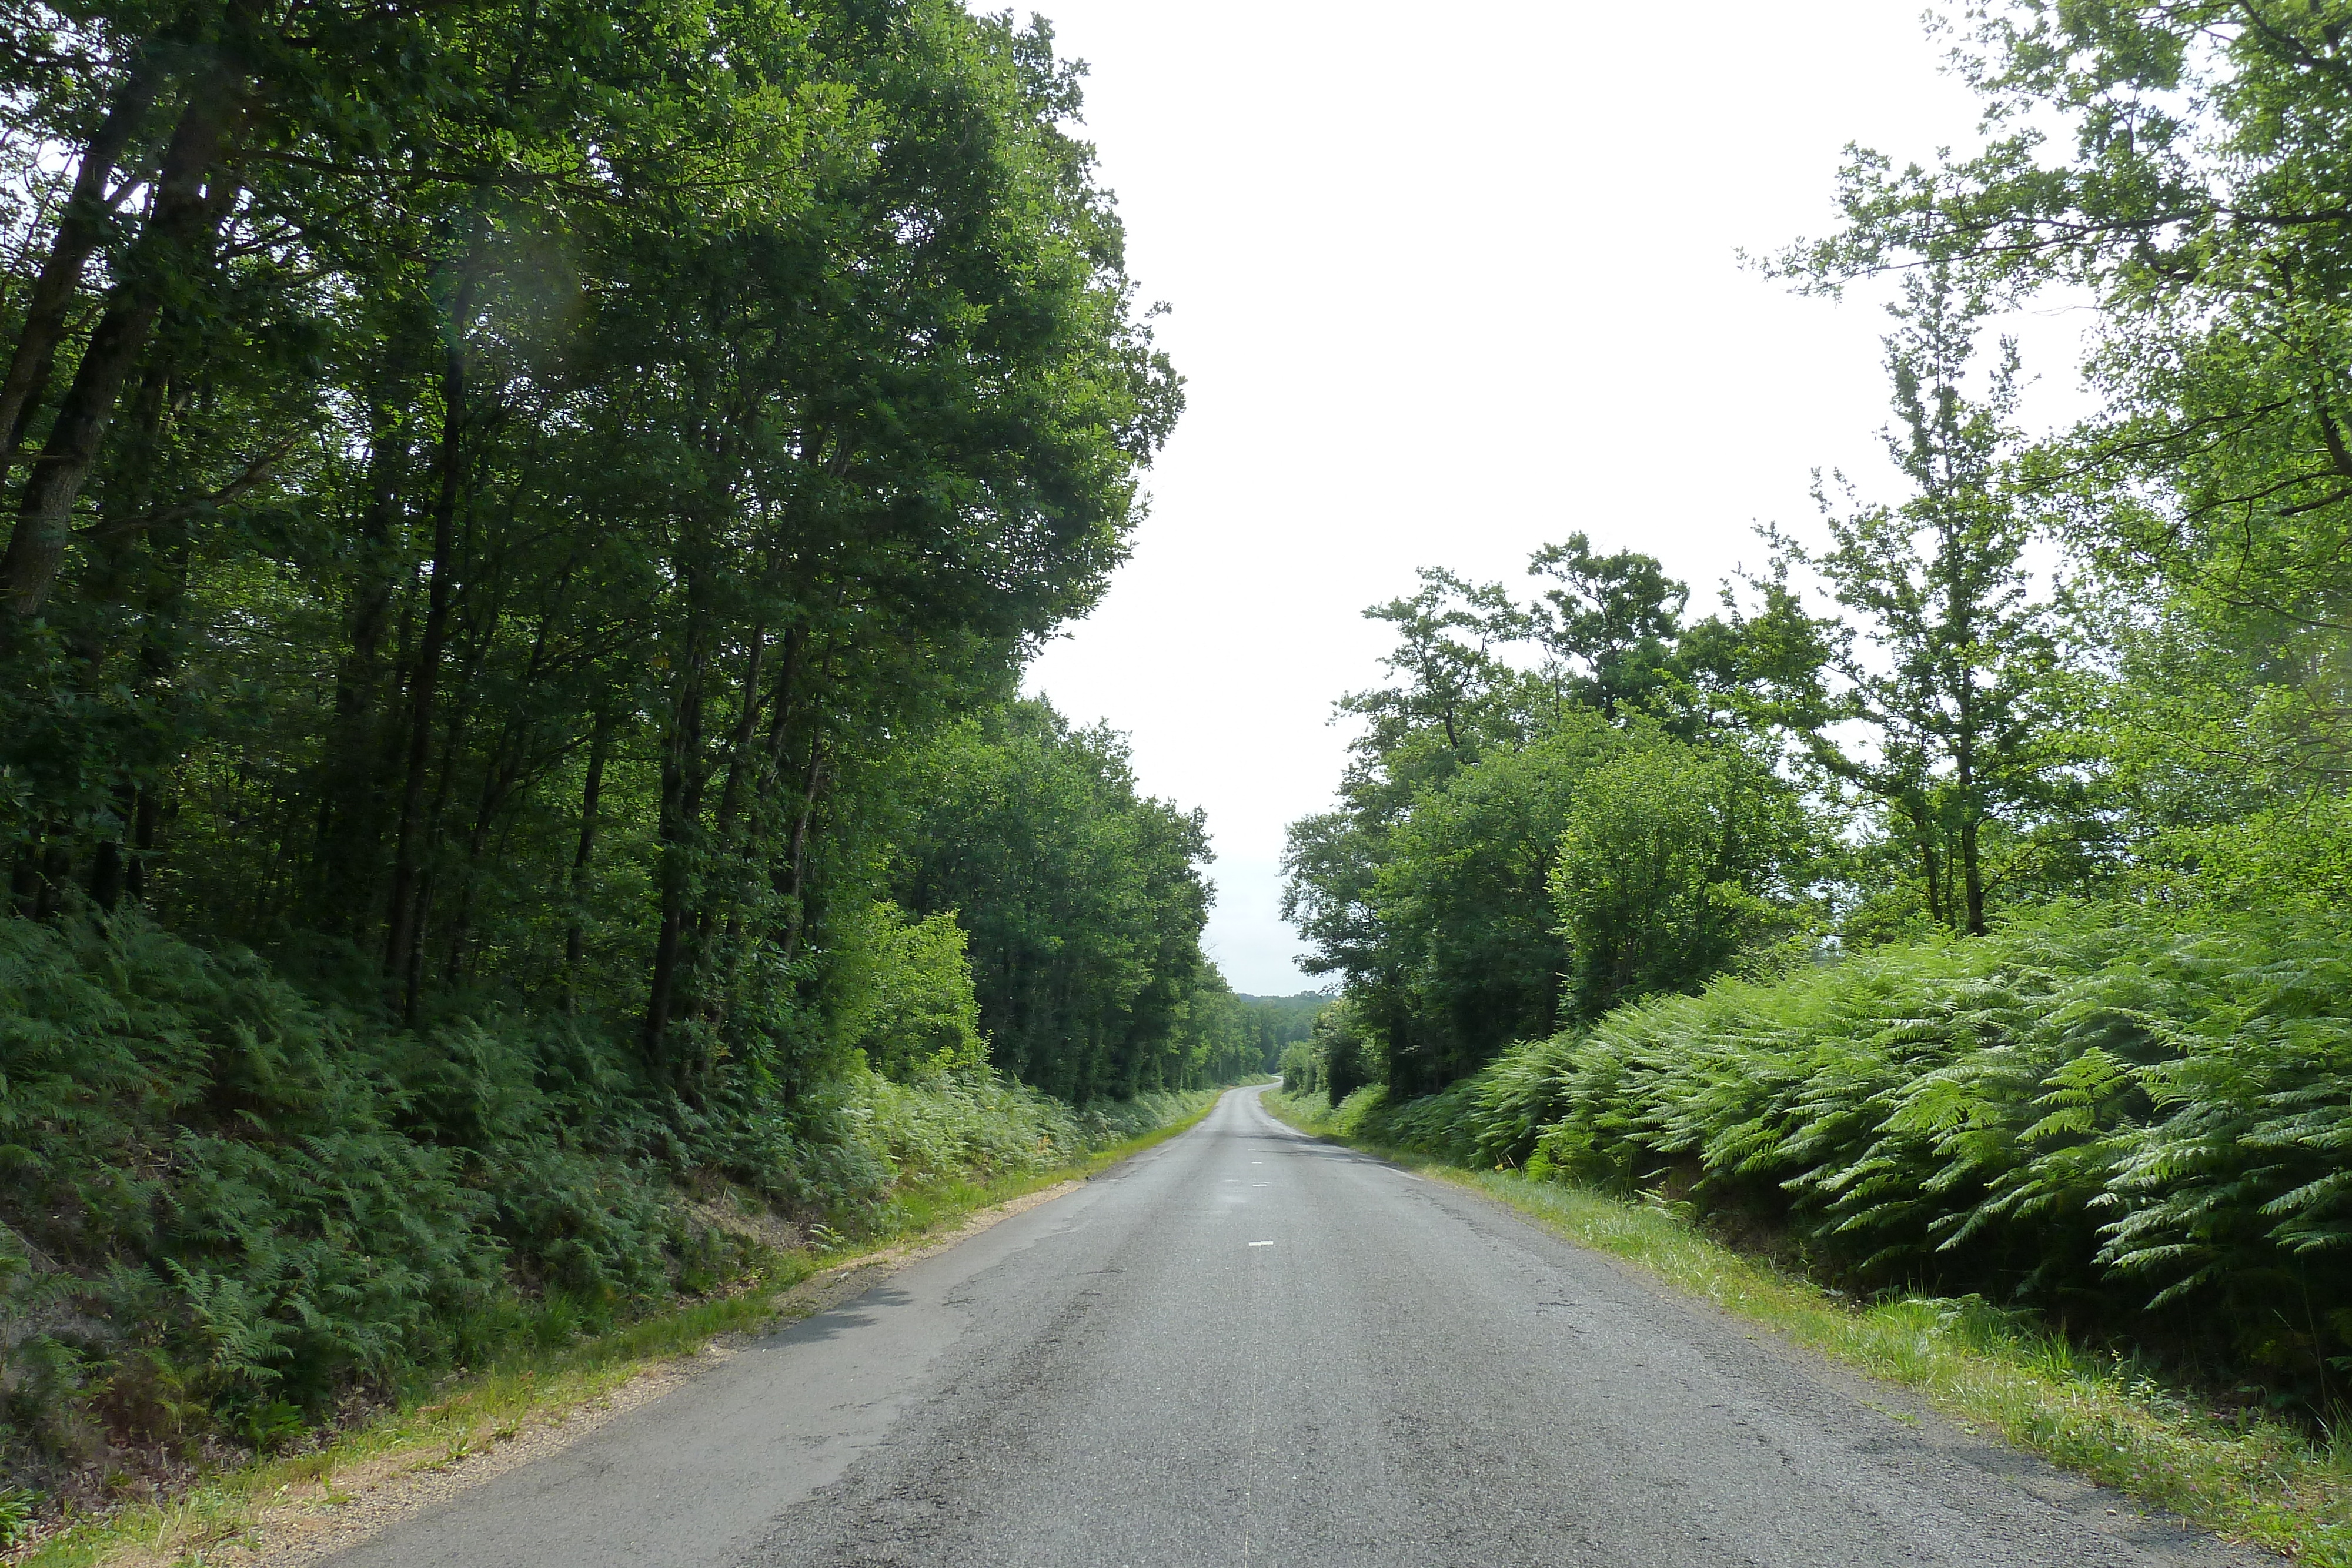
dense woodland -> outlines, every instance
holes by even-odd
[[[1295,1032],[1289,1010],[1236,998],[1202,954],[1207,846],[1200,817],[1139,793],[1119,739],[1014,696],[1025,657],[1100,593],[1136,523],[1138,477],[1178,416],[1181,392],[1123,268],[1119,223],[1075,128],[1080,84],[1046,30],[938,0],[430,5],[202,0],[67,6],[27,0],[0,27],[0,1458],[55,1497],[285,1440],[446,1368],[572,1334],[756,1275],[779,1223],[824,1237],[887,1225],[907,1184],[1049,1167],[1198,1103],[1177,1093],[1261,1072]]]
[[[1764,530],[1765,564],[1701,611],[1656,560],[1574,534],[1533,556],[1528,592],[1429,570],[1415,592],[1369,612],[1395,629],[1391,683],[1340,705],[1360,726],[1337,807],[1293,827],[1289,909],[1346,995],[1283,1070],[1395,1143],[1679,1201],[1851,1287],[1972,1294],[2332,1420],[2352,1374],[2352,448],[2351,12],[2299,0],[2073,7],[2020,0],[1958,32],[1958,67],[1981,95],[1990,141],[1977,156],[1907,169],[1860,150],[1842,176],[1843,227],[1769,264],[1801,290],[1890,299],[1888,453],[1903,490],[1881,505],[1824,476],[1819,517]],[[2095,419],[2038,438],[2019,428],[2020,362],[1994,318],[2052,287],[2095,299]]]

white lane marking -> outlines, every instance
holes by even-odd
[[[1272,1240],[1255,1240],[1247,1243],[1248,1247],[1254,1248],[1262,1247],[1269,1247],[1275,1244]]]
[[[1260,1188],[1270,1186],[1271,1183],[1258,1183],[1252,1184],[1254,1187]]]

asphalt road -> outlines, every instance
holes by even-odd
[[[2137,1517],[2116,1498],[1919,1413],[1898,1393],[1862,1381],[1548,1235],[1483,1198],[1291,1133],[1240,1090],[1192,1132],[792,1328],[554,1456],[500,1476],[342,1554],[343,1568],[562,1568],[863,1564],[1105,1568],[1203,1564],[1647,1568],[1929,1564],[2094,1567],[2270,1562]]]

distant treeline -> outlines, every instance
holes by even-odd
[[[1390,685],[1343,700],[1360,726],[1336,808],[1293,827],[1288,906],[1345,996],[1283,1069],[1302,1088],[1385,1096],[1384,1134],[1471,1160],[1664,1193],[1780,1236],[1852,1283],[1979,1292],[2334,1412],[2352,1347],[2352,486],[2348,217],[2333,195],[2352,175],[2336,118],[2347,55],[2324,7],[2198,5],[2155,7],[1997,6],[1970,47],[1998,140],[1979,157],[1923,171],[1860,153],[1843,176],[1843,227],[1775,264],[1798,287],[1825,293],[1874,277],[1894,292],[1887,451],[1907,488],[1884,506],[1823,482],[1817,528],[1763,531],[1762,561],[1704,615],[1654,559],[1573,535],[1533,557],[1531,596],[1431,570],[1417,592],[1370,611],[1396,632]],[[1986,340],[1988,317],[2045,282],[2088,289],[2100,305],[2090,376],[2105,411],[2040,442],[2016,430],[2017,350]]]
[[[1310,1040],[1316,1020],[1333,1006],[1337,998],[1326,992],[1304,992],[1286,997],[1237,996],[1245,1008],[1252,1036],[1266,1071],[1276,1071],[1285,1053],[1294,1045]]]

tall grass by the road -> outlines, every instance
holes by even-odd
[[[1620,1197],[1561,1180],[1440,1163],[1365,1134],[1367,1121],[1379,1127],[1384,1091],[1361,1089],[1336,1108],[1321,1096],[1266,1094],[1267,1110],[1302,1131],[1365,1148],[1501,1200],[1568,1240],[1628,1260],[1668,1283],[1874,1375],[1916,1389],[1947,1414],[2155,1507],[2317,1568],[2352,1568],[2352,1444],[2319,1439],[2305,1427],[2254,1410],[2219,1411],[2135,1360],[2084,1349],[2027,1314],[2000,1311],[1977,1297],[1942,1298],[1892,1292],[1861,1303],[1704,1234],[1689,1203]]]
[[[844,1035],[814,1087],[779,1099],[711,1081],[691,1095],[656,1080],[629,1030],[613,1020],[490,1007],[402,1029],[320,964],[302,975],[242,948],[202,948],[126,910],[111,919],[0,920],[0,1548],[34,1519],[101,1507],[257,1453],[283,1454],[462,1367],[480,1368],[748,1288],[795,1245],[896,1236],[990,1185],[1057,1170],[1192,1107],[1167,1095],[1074,1107],[976,1064],[914,1063],[884,1077]],[[766,1059],[739,1063],[753,1080],[802,1068]],[[760,1050],[801,1049],[779,1034]]]
[[[664,1311],[570,1343],[517,1342],[491,1364],[424,1385],[369,1419],[331,1434],[306,1451],[233,1465],[163,1500],[132,1502],[59,1529],[0,1559],[26,1568],[100,1568],[130,1562],[201,1565],[209,1551],[265,1541],[268,1511],[299,1492],[308,1506],[331,1507],[344,1500],[335,1479],[362,1466],[408,1472],[441,1468],[516,1437],[526,1426],[557,1423],[665,1363],[697,1354],[719,1336],[771,1330],[795,1314],[790,1289],[824,1270],[850,1267],[897,1246],[919,1245],[952,1230],[980,1211],[1094,1174],[1186,1131],[1209,1113],[1221,1091],[1146,1095],[1107,1114],[1080,1113],[1074,1124],[1078,1142],[1055,1161],[1004,1162],[991,1175],[978,1163],[934,1165],[898,1184],[854,1239],[821,1229],[806,1245],[771,1251],[734,1293]],[[925,1121],[954,1124],[977,1135],[971,1105],[915,1104],[901,1096],[875,1119],[906,1136]],[[936,1124],[924,1145],[936,1153],[952,1140]]]
[[[1548,1170],[1621,1196],[1653,1187],[1696,1199],[1711,1219],[1775,1233],[1816,1277],[1858,1292],[1906,1287],[2039,1310],[2085,1337],[2145,1346],[2202,1384],[2254,1386],[2324,1422],[2336,1418],[2352,1369],[2352,924],[2336,908],[2283,902],[2269,907],[2184,914],[2122,904],[2070,904],[2013,913],[1985,937],[1916,941],[1714,982],[1698,994],[1657,997],[1545,1040],[1518,1044],[1444,1094],[1381,1111],[1380,1136],[1472,1168]]]

